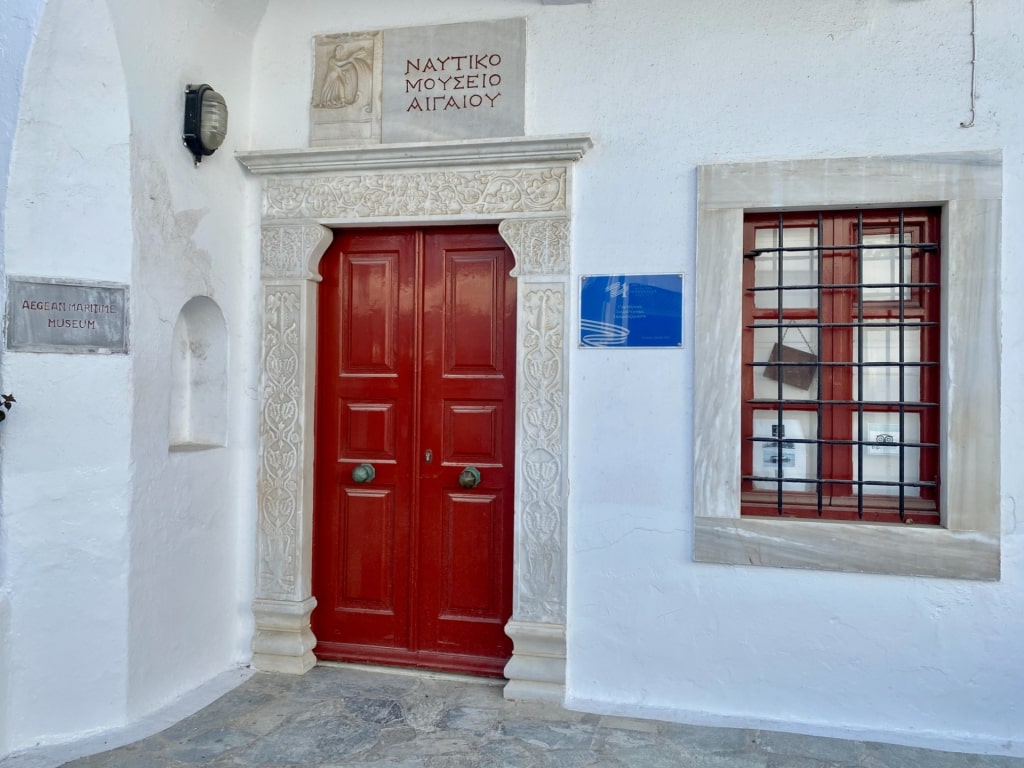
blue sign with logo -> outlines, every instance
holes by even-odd
[[[683,326],[683,276],[679,274],[655,274],[651,275],[591,275],[581,277],[580,312],[580,346],[609,348],[681,347]]]

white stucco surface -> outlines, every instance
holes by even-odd
[[[245,255],[257,249],[256,233],[246,225],[249,199],[230,153],[246,132],[249,47],[260,3],[108,3],[104,0],[49,0],[27,68],[8,187],[4,240],[6,273],[127,283],[131,307],[131,352],[127,356],[6,353],[3,366],[3,385],[18,396],[17,416],[4,423],[4,587],[9,593],[9,642],[4,644],[5,708],[0,753],[130,723],[248,658],[252,550],[251,503],[255,483],[251,419],[245,411],[253,403],[255,340],[246,330],[255,307]],[[231,337],[223,352],[229,367],[228,447],[169,456],[169,379],[173,323],[183,305],[194,296],[208,296],[222,309]],[[228,97],[233,113],[228,146],[197,169],[180,141],[184,85],[208,79]]]
[[[1024,6],[1017,0],[978,2],[977,123],[961,129],[970,116],[971,5],[967,0],[779,0],[772,3],[617,0],[555,6],[528,0],[401,0],[339,5],[336,0],[48,0],[28,55],[41,0],[16,0],[0,13],[0,233],[5,273],[123,282],[131,286],[131,353],[125,357],[3,353],[1,391],[14,391],[19,404],[0,428],[0,753],[130,723],[249,658],[254,574],[259,306],[257,184],[231,156],[234,150],[306,147],[313,35],[522,16],[528,17],[526,134],[588,133],[595,145],[573,169],[573,274],[679,272],[687,274],[684,350],[573,350],[570,362],[570,494],[567,705],[575,709],[699,722],[758,726],[1024,756],[1024,676],[1018,654],[1024,623],[1024,478],[1016,469],[1024,460],[1016,432],[1024,411],[1024,220],[1013,213],[1024,207]],[[1004,166],[1001,260],[1002,576],[996,583],[727,566],[693,563],[693,281],[696,233],[696,166],[707,163],[1001,149]],[[202,451],[168,452],[173,326],[184,304],[207,295],[221,311],[228,333],[226,446]],[[208,82],[226,96],[232,116],[226,146],[196,168],[180,143],[182,91],[189,82]]]
[[[3,360],[3,385],[18,397],[17,416],[4,422],[3,480],[6,581],[10,591],[11,625],[7,650],[8,743],[12,748],[65,731],[80,731],[123,722],[127,640],[128,539],[130,462],[130,359],[125,356],[77,356],[6,353]],[[34,275],[128,282],[131,250],[128,127],[121,69],[104,3],[78,4],[56,0],[47,4],[27,67],[10,169],[5,228],[5,267],[8,275]],[[83,35],[96,43],[73,57],[65,55]],[[109,108],[96,115],[94,106],[97,89],[106,90]]]
[[[733,724],[768,724],[790,729],[1024,754],[1022,677],[1013,648],[1022,629],[1024,561],[1015,510],[1022,483],[1011,469],[1021,458],[1010,435],[1020,402],[1018,357],[1009,352],[1022,344],[1018,303],[1007,300],[1003,320],[1003,580],[994,584],[707,565],[692,562],[692,355],[688,351],[577,351],[571,361],[571,494],[567,702],[573,708]],[[797,0],[759,5],[733,0],[707,5],[650,0],[549,8],[523,3],[376,4],[352,8],[340,26],[330,3],[272,3],[259,34],[253,148],[304,146],[306,93],[293,84],[308,78],[308,57],[293,57],[314,34],[528,14],[527,134],[591,133],[596,145],[574,172],[574,270],[578,273],[694,271],[696,165],[758,159],[853,156],[1003,148],[1006,166],[1004,211],[1012,211],[1022,196],[1021,100],[1017,97],[1024,9],[1010,0],[986,3],[978,9],[978,122],[968,130],[958,124],[970,118],[970,3],[861,1],[841,4]],[[1021,223],[1006,215],[1002,248],[1004,300],[1020,285]]]
[[[17,122],[26,59],[33,40],[43,0],[13,0],[0,7],[0,51],[4,52],[0,59],[0,295],[6,299],[5,242],[5,219],[8,171]],[[9,697],[6,693],[10,688],[9,641],[11,605],[7,574],[7,538],[4,521],[2,494],[0,489],[0,754],[6,751],[9,715]],[[0,434],[0,447],[3,439]]]
[[[247,330],[254,324],[258,233],[248,223],[250,198],[230,152],[247,141],[250,45],[263,3],[141,2],[110,2],[123,60],[132,122],[132,168],[134,247],[132,270],[135,327],[132,453],[134,464],[130,556],[133,564],[131,581],[127,705],[128,717],[140,716],[234,664],[248,660],[255,471],[251,421],[254,404],[256,338]],[[186,453],[170,453],[169,417],[173,326],[183,306],[195,296],[207,296],[218,305],[227,327],[227,446]],[[184,90],[187,84],[208,82],[226,97],[230,112],[228,139],[220,151],[196,167],[180,140]]]

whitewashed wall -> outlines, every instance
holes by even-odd
[[[3,391],[15,391],[19,404],[3,427],[3,557],[0,609],[2,695],[0,753],[129,723],[224,671],[248,660],[251,629],[254,470],[255,305],[257,230],[248,214],[251,199],[231,151],[247,144],[250,48],[260,3],[142,2],[48,0],[28,62],[11,156],[4,238],[7,274],[122,282],[130,285],[132,350],[128,356],[7,353],[3,360]],[[229,331],[227,446],[181,454],[168,451],[169,389],[173,326],[183,304],[198,294],[218,302]],[[232,104],[231,133],[224,149],[196,169],[180,138],[185,84],[210,81]]]
[[[132,123],[133,261],[134,379],[131,453],[134,464],[130,542],[131,578],[129,605],[127,715],[133,719],[249,657],[253,571],[255,487],[255,405],[257,328],[258,225],[249,205],[254,199],[231,152],[248,143],[251,44],[264,2],[238,2],[109,0],[123,60]],[[182,308],[193,296],[208,296],[218,304],[228,328],[227,446],[199,451],[169,452],[170,393],[173,326]],[[196,167],[181,141],[184,86],[207,82],[226,97],[230,112],[228,137],[223,147]]]
[[[0,49],[5,53],[0,59],[0,297],[6,300],[5,253],[7,182],[11,154],[18,118],[25,64],[34,36],[43,0],[12,0],[0,6]],[[2,490],[2,473],[0,473],[0,755],[7,751],[8,738],[10,675],[10,619],[11,609],[7,537]],[[0,432],[0,464],[2,460],[4,437]]]
[[[48,736],[54,729],[75,731],[123,721],[125,674],[123,660],[127,652],[128,529],[130,509],[131,360],[125,356],[6,353],[3,360],[3,386],[19,400],[3,428],[3,500],[6,571],[5,584],[11,595],[11,625],[7,644],[8,686],[6,690],[10,747],[22,746],[26,737]],[[6,217],[5,256],[7,274],[128,282],[131,268],[128,119],[121,68],[106,6],[100,1],[76,7],[68,0],[54,0],[45,7],[27,66],[10,168]],[[97,114],[94,103],[102,93],[108,108]],[[76,41],[94,41],[84,51]]]
[[[993,584],[699,565],[692,562],[692,335],[684,351],[579,351],[572,357],[570,586],[568,701],[573,708],[740,725],[773,724],[790,729],[1024,754],[1024,677],[1017,650],[1024,625],[1024,543],[1017,527],[1016,499],[1024,490],[1018,467],[1024,455],[1014,436],[1020,413],[1024,317],[1019,300],[1024,224],[1017,215],[1024,193],[1022,46],[1024,7],[1016,0],[987,0],[978,7],[978,113],[975,128],[959,128],[970,116],[971,5],[965,0],[784,0],[769,3],[614,0],[555,7],[529,2],[386,2],[338,5],[334,0],[272,2],[260,31],[255,62],[254,149],[306,145],[310,36],[321,33],[525,15],[529,20],[527,125],[529,134],[590,132],[596,144],[575,170],[573,253],[577,273],[682,271],[693,276],[695,246],[695,166],[711,162],[1002,148],[1006,164],[1003,254],[1003,579]]]

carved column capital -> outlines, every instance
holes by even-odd
[[[500,233],[509,245],[516,257],[516,266],[512,273],[513,277],[546,276],[567,276],[570,270],[569,245],[570,224],[566,217],[537,219],[508,219],[502,222],[499,227]]]
[[[333,235],[331,230],[315,222],[287,222],[285,223],[264,223],[262,228],[261,251],[261,276],[264,280],[288,278],[301,279],[319,279],[315,269],[315,264],[332,241]]]

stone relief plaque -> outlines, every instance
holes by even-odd
[[[428,141],[523,136],[525,129],[525,69],[526,19],[508,19],[358,33],[325,35],[314,38],[314,69],[310,116],[310,145],[317,146]]]
[[[381,33],[321,35],[314,38],[314,72],[310,114],[310,146],[322,146],[355,143],[379,143],[381,138]]]
[[[65,281],[46,278],[11,278],[8,283],[8,298],[6,322],[6,341],[8,350],[36,352],[89,353],[128,353],[128,289],[126,285],[80,281]]]

